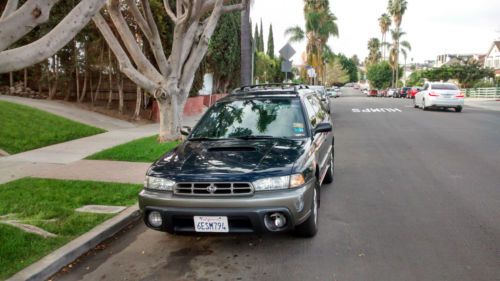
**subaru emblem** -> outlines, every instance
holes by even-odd
[[[212,184],[211,184],[207,187],[207,191],[212,194],[217,190],[217,187]]]

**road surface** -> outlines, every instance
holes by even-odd
[[[344,96],[332,101],[336,141],[335,182],[322,188],[322,204],[320,210],[320,231],[314,239],[302,239],[287,235],[243,236],[173,236],[147,229],[141,222],[102,249],[83,258],[66,273],[57,275],[53,280],[356,280],[413,281],[426,280],[500,280],[500,112],[468,107],[461,113],[413,109],[411,99],[367,98],[358,91],[343,88]]]

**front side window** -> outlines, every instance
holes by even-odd
[[[265,98],[259,99],[238,100],[218,103],[212,107],[192,132],[191,138],[212,138],[216,139],[231,138],[254,136],[278,137],[283,138],[306,137],[305,122],[299,98],[288,99],[278,98]]]

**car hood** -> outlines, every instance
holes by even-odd
[[[291,173],[295,162],[304,152],[304,142],[307,140],[264,139],[266,140],[231,140],[209,141],[187,141],[177,147],[172,151],[166,154],[153,164],[148,172],[149,175],[158,176],[167,176],[176,180],[219,180],[230,179],[235,180],[239,174],[244,177],[259,174],[266,173],[270,176],[287,174]],[[240,179],[243,180],[252,180],[250,179]]]

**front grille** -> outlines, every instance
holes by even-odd
[[[177,183],[174,188],[174,194],[181,195],[204,196],[241,196],[248,195],[253,193],[253,188],[250,183],[230,182],[221,182],[217,183],[205,182],[189,182],[187,183]]]

